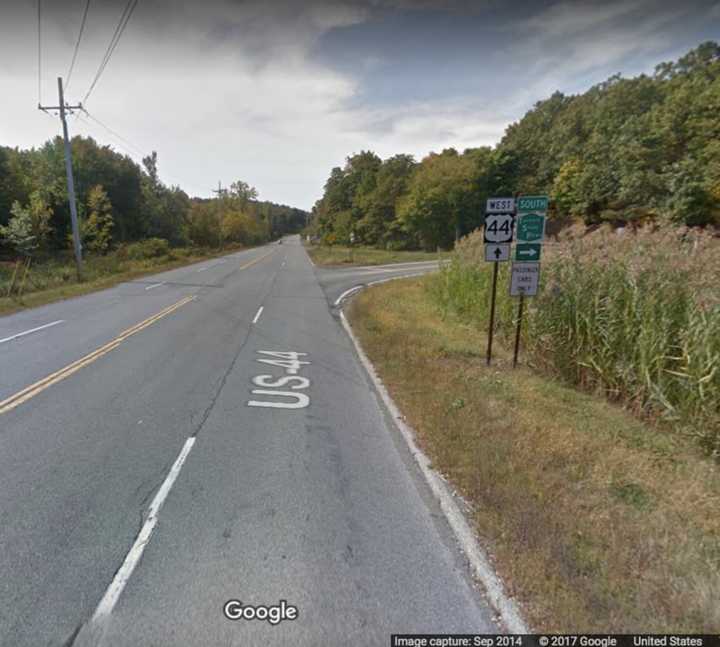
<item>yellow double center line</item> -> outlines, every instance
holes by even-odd
[[[257,263],[270,255],[276,250],[272,248],[269,252],[257,258],[256,258],[241,266],[240,267],[239,269],[242,270],[246,269]]]
[[[189,296],[168,307],[154,315],[124,331],[111,341],[76,361],[38,381],[0,402],[0,414],[6,413],[40,393],[51,386],[61,381],[115,349],[125,340],[195,299],[195,296]]]

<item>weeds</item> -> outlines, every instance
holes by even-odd
[[[390,282],[363,291],[350,303],[349,318],[365,349],[436,469],[470,502],[475,527],[509,590],[521,603],[528,621],[534,631],[574,632],[717,632],[720,628],[720,518],[717,513],[720,496],[720,472],[689,437],[672,432],[666,425],[649,424],[601,398],[522,366],[513,371],[508,346],[498,342],[494,365],[487,367],[484,360],[485,330],[450,312],[443,317],[426,286],[443,280],[442,275]]]
[[[530,302],[523,341],[533,364],[585,389],[603,392],[609,399],[621,401],[641,415],[666,420],[679,430],[695,436],[706,451],[720,457],[720,300],[717,285],[720,281],[719,242],[709,236],[680,232],[644,232],[619,236],[605,230],[582,239],[561,242],[547,251],[540,294]],[[486,327],[492,270],[482,259],[482,237],[475,233],[460,243],[451,263],[428,285],[431,293],[446,314],[450,310],[476,325]],[[508,337],[513,328],[514,303],[507,295],[508,269],[505,265],[499,274],[497,332]]]
[[[118,282],[222,254],[241,247],[229,247],[223,250],[198,248],[170,248],[163,239],[150,239],[120,248],[106,255],[88,255],[83,262],[82,281],[78,282],[74,259],[70,253],[45,259],[38,259],[31,264],[24,281],[22,293],[17,289],[21,279],[15,277],[15,288],[10,295],[17,264],[12,262],[0,262],[0,313],[6,313],[25,307],[30,307],[108,287]]]
[[[321,266],[350,265],[372,265],[407,262],[440,260],[449,256],[448,252],[399,251],[360,246],[351,247],[335,245],[308,245],[306,248],[314,263]]]

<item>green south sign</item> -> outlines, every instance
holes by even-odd
[[[538,213],[522,213],[517,216],[516,235],[516,240],[520,243],[542,243],[544,237],[545,227],[545,215]]]
[[[548,209],[548,196],[524,196],[516,198],[517,213],[524,212],[546,212]]]

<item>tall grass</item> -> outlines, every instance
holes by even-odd
[[[716,286],[720,281],[720,243],[706,235],[691,235],[686,232],[644,232],[619,236],[604,230],[582,240],[569,240],[549,247],[539,296],[530,301],[524,336],[525,345],[535,365],[585,389],[603,392],[610,399],[621,401],[642,415],[665,419],[682,432],[696,436],[706,451],[720,458],[720,300]],[[430,290],[441,307],[479,325],[487,325],[492,267],[481,259],[482,240],[477,233],[461,242],[451,263],[431,282]],[[508,268],[504,268],[499,278],[497,327],[500,335],[510,336],[513,328],[514,304],[507,295]]]
[[[74,259],[70,252],[33,259],[26,276],[22,264],[13,286],[16,261],[0,261],[0,313],[11,312],[19,308],[38,305],[108,286],[120,281],[167,269],[232,251],[242,248],[238,245],[228,246],[222,249],[194,248],[170,248],[164,239],[149,239],[120,247],[105,255],[88,255],[83,260],[82,280],[78,282]]]

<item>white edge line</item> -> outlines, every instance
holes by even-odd
[[[416,261],[412,262],[394,263],[360,266],[354,266],[338,268],[333,269],[340,269],[349,273],[356,271],[373,271],[389,269],[411,269],[415,266],[440,266],[446,259],[436,259],[438,260]]]
[[[64,320],[58,320],[26,331],[1,339],[0,338],[0,343],[8,342],[13,340],[30,334],[59,324],[64,323]]]
[[[198,269],[197,268],[197,272],[199,272],[204,271],[208,269],[208,267],[203,267]]]
[[[153,284],[145,288],[146,291],[159,287],[166,284],[166,282],[161,282],[159,283]]]
[[[341,302],[356,292],[370,286],[394,280],[409,278],[420,276],[422,276],[429,273],[424,271],[422,272],[417,272],[409,274],[405,274],[384,279],[373,281],[366,284],[358,285],[342,293],[334,303],[335,308],[343,303]]]
[[[363,289],[364,285],[358,285],[349,289],[344,292],[338,297],[334,303],[334,306],[338,306],[346,297],[355,292]]]
[[[154,498],[149,508],[147,517],[133,545],[99,603],[90,621],[95,623],[111,613],[150,540],[152,534],[157,523],[159,513],[181,469],[195,442],[196,437],[188,437],[176,460]]]
[[[253,320],[252,321],[253,324],[256,324],[260,317],[264,309],[264,307],[262,306],[260,306]]]
[[[431,461],[416,444],[414,430],[404,422],[402,414],[379,378],[374,367],[366,355],[351,328],[342,309],[340,315],[342,324],[353,344],[360,360],[392,417],[433,494],[437,498],[449,524],[469,562],[474,573],[486,590],[488,599],[499,615],[504,625],[510,633],[527,634],[529,631],[514,600],[506,595],[503,584],[494,571],[486,553],[480,545],[475,534],[462,512],[442,475],[431,467]],[[385,279],[374,283],[385,282],[392,279]]]

